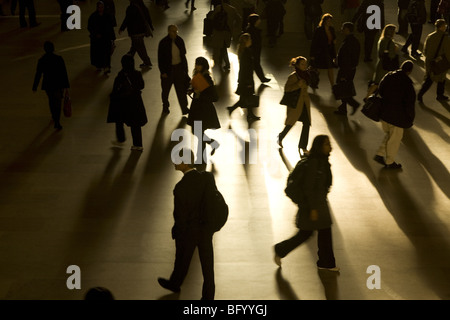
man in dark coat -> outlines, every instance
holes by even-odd
[[[380,115],[380,119],[385,137],[376,154],[374,160],[384,165],[388,169],[400,169],[402,165],[393,161],[398,151],[403,135],[404,129],[409,128],[413,125],[415,114],[415,103],[416,95],[412,81],[409,76],[411,74],[414,65],[412,61],[408,60],[403,62],[400,69],[396,71],[390,72],[384,76],[379,85],[379,93],[382,99],[382,106]]]
[[[54,128],[59,130],[63,128],[60,123],[60,119],[63,95],[68,95],[69,83],[66,67],[63,59],[61,56],[54,54],[54,46],[52,42],[46,41],[44,44],[44,49],[46,53],[39,59],[32,89],[35,93],[36,92],[42,75],[43,77],[42,85],[41,89],[46,91],[49,101],[50,110],[54,123]]]
[[[127,29],[132,42],[130,50],[128,54],[132,56],[137,52],[139,56],[144,62],[139,66],[142,68],[151,68],[152,64],[147,52],[144,41],[144,37],[153,36],[152,33],[154,29],[150,15],[147,8],[142,0],[130,0],[130,4],[126,10],[126,15],[119,30],[119,34],[126,29]]]
[[[354,87],[353,81],[355,76],[360,54],[360,45],[353,33],[354,29],[353,23],[349,22],[344,22],[341,29],[345,36],[341,46],[339,49],[336,60],[339,68],[337,76],[336,83],[344,81],[351,82],[351,85]],[[360,105],[352,96],[347,98],[343,98],[341,104],[335,112],[336,114],[347,115],[347,104],[350,104],[353,108],[352,115],[355,113]]]
[[[173,214],[175,222],[172,231],[172,238],[175,239],[176,253],[174,267],[170,279],[158,278],[159,284],[164,288],[178,293],[182,284],[188,272],[189,266],[195,249],[197,246],[199,255],[204,279],[202,293],[202,300],[213,300],[215,295],[214,270],[214,259],[212,239],[213,234],[206,229],[201,216],[201,205],[205,187],[215,187],[215,182],[212,175],[205,175],[197,171],[194,167],[194,155],[192,151],[183,148],[183,152],[189,151],[188,162],[181,158],[180,164],[175,164],[175,169],[181,171],[184,175],[182,179],[177,183],[173,192],[174,196],[174,210]]]
[[[189,110],[187,106],[188,105],[187,96],[187,90],[189,86],[189,82],[190,78],[188,74],[188,66],[186,56],[186,49],[184,41],[178,34],[178,27],[175,25],[168,25],[168,35],[161,40],[158,47],[158,64],[161,75],[161,83],[162,91],[161,95],[163,104],[163,112],[167,114],[170,112],[169,109],[170,104],[168,98],[172,85],[174,85],[179,103],[183,114],[184,115],[188,114]]]
[[[408,48],[411,44],[411,56],[419,60],[421,54],[417,51],[419,47],[422,34],[423,26],[427,20],[427,14],[424,0],[411,0],[408,9],[407,18],[411,28],[411,33],[408,37],[405,44],[402,48],[403,53],[408,53]]]
[[[364,32],[364,61],[369,62],[373,61],[372,56],[373,47],[375,42],[375,38],[379,31],[383,29],[385,25],[384,0],[363,0],[357,12],[353,18],[352,22],[358,25],[358,29],[360,32]],[[379,6],[381,13],[381,24],[380,29],[369,29],[367,26],[367,22],[372,14],[367,12],[368,7],[374,5]]]

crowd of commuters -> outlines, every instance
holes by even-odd
[[[419,60],[422,54],[418,52],[423,26],[428,19],[424,0],[398,1],[398,24],[385,24],[383,0],[341,0],[341,12],[347,19],[339,28],[345,39],[336,47],[337,36],[332,13],[322,12],[323,0],[302,0],[305,12],[304,30],[306,38],[310,40],[309,59],[301,55],[292,58],[290,65],[294,70],[287,77],[284,87],[284,94],[297,93],[295,103],[286,107],[285,127],[277,136],[278,147],[283,148],[283,139],[297,122],[303,122],[298,147],[301,158],[307,159],[309,164],[305,180],[310,182],[305,193],[306,201],[299,205],[297,224],[299,232],[291,238],[275,245],[275,262],[281,267],[281,259],[311,236],[314,230],[318,230],[319,259],[317,267],[338,272],[332,247],[330,214],[326,197],[332,182],[332,176],[328,157],[331,151],[330,138],[325,135],[317,135],[308,151],[310,127],[312,123],[310,96],[308,92],[317,69],[327,70],[329,84],[332,88],[345,82],[353,88],[361,53],[364,62],[371,64],[375,42],[377,54],[375,70],[370,80],[364,100],[377,93],[383,101],[380,116],[381,124],[385,136],[373,159],[388,169],[399,169],[403,166],[395,160],[405,129],[414,125],[416,94],[410,76],[415,64],[409,57]],[[237,89],[239,100],[227,109],[230,116],[238,107],[246,109],[248,122],[261,119],[253,112],[259,101],[255,93],[254,73],[263,84],[271,80],[265,75],[261,61],[263,42],[261,23],[264,18],[267,22],[268,47],[276,47],[276,39],[284,33],[285,0],[262,0],[264,10],[258,13],[258,1],[244,0],[241,12],[230,4],[229,0],[211,1],[213,30],[211,36],[212,56],[216,67],[226,73],[231,69],[228,51],[234,38],[238,41],[237,53],[239,65]],[[219,129],[221,125],[214,104],[219,98],[210,70],[209,60],[201,56],[196,58],[192,75],[190,75],[186,55],[189,48],[178,34],[178,25],[170,24],[167,29],[168,35],[159,41],[157,52],[161,83],[162,114],[170,114],[169,93],[174,85],[181,112],[194,134],[198,134],[194,128],[199,123],[201,127],[196,158],[206,162],[206,145],[210,144],[212,157],[220,144],[205,134],[207,129]],[[152,65],[145,46],[145,38],[153,36],[154,27],[148,9],[142,0],[131,0],[118,33],[127,30],[131,40],[131,49],[121,57],[122,68],[116,76],[111,94],[107,121],[116,125],[116,145],[123,145],[125,139],[124,125],[130,126],[133,143],[131,150],[143,151],[141,127],[148,122],[141,91],[146,87],[141,72],[135,68],[134,56],[136,52],[142,60],[140,67],[150,69]],[[175,201],[173,237],[176,247],[175,267],[170,279],[158,278],[160,286],[178,293],[187,272],[194,249],[198,247],[204,276],[203,299],[215,299],[212,234],[202,232],[198,219],[202,189],[205,185],[194,163],[194,151],[189,162],[178,164],[174,167],[185,174],[174,190]],[[426,37],[423,52],[425,59],[425,79],[417,96],[419,103],[433,83],[437,83],[437,100],[444,101],[450,99],[444,94],[447,69],[437,73],[431,66],[437,56],[450,60],[450,40],[447,33],[450,6],[447,1],[431,1],[430,21],[437,29]],[[64,61],[61,56],[55,55],[53,43],[47,41],[44,46],[45,55],[39,60],[33,88],[35,92],[43,74],[42,89],[46,91],[55,128],[62,129],[60,119],[62,98],[68,94],[69,82]],[[91,43],[91,64],[106,74],[111,73],[111,56],[114,46],[116,21],[114,3],[110,0],[98,2],[95,12],[90,15],[88,25]],[[335,113],[339,116],[347,116],[347,104],[352,107],[350,114],[354,114],[362,104],[355,100],[355,93],[342,97]],[[381,10],[381,33],[377,41],[378,29],[371,29],[366,22],[369,16],[367,8],[376,4]],[[30,26],[36,25],[32,0],[23,1],[30,10]],[[396,33],[405,37],[405,43],[401,49],[393,40]],[[361,47],[354,31],[363,32],[364,42]],[[185,2],[186,9],[196,10],[195,0]],[[401,64],[399,50],[408,55],[411,45],[411,54]],[[155,1],[166,10],[170,8],[168,1]],[[187,96],[192,98],[189,109]],[[21,17],[21,26],[26,26]],[[335,67],[339,72],[334,76]],[[186,223],[190,219],[196,223]]]

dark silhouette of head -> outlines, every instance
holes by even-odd
[[[325,143],[329,141],[329,137],[326,135],[319,135],[314,138],[311,148],[309,152],[309,156],[312,157],[322,156],[326,156],[328,155],[324,154],[323,148]]]
[[[197,57],[195,61],[195,65],[202,66],[202,71],[208,71],[210,66],[206,58],[202,57]]]
[[[105,301],[110,300],[115,300],[115,299],[110,290],[106,288],[102,287],[94,287],[90,289],[89,289],[85,296],[85,300],[101,300]]]
[[[47,53],[53,53],[55,49],[53,43],[49,41],[46,41],[44,44],[44,51]]]
[[[130,71],[135,69],[135,65],[134,58],[131,56],[127,54],[128,55],[124,55],[121,60],[122,68],[127,71]]]

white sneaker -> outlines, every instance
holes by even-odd
[[[339,272],[340,270],[340,268],[339,267],[327,268],[322,267],[318,267],[319,270],[326,270],[334,272]]]
[[[137,146],[133,146],[132,145],[131,150],[142,151],[143,151],[143,147]]]

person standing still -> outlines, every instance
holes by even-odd
[[[276,264],[281,268],[281,259],[285,257],[292,251],[310,238],[316,229],[318,232],[318,260],[316,264],[319,269],[337,272],[341,269],[336,266],[332,243],[332,234],[331,229],[332,221],[327,199],[327,195],[332,184],[332,175],[329,160],[329,156],[332,149],[328,135],[319,135],[314,138],[310,152],[307,157],[307,168],[306,166],[302,185],[307,186],[303,188],[303,199],[298,206],[296,225],[299,230],[293,237],[278,243],[274,246],[275,255],[274,259]]]
[[[170,113],[169,106],[169,95],[172,85],[174,85],[183,116],[189,113],[187,97],[187,90],[189,86],[190,78],[188,74],[188,66],[186,56],[186,49],[184,41],[178,34],[178,27],[175,25],[168,25],[168,35],[161,40],[158,47],[158,64],[161,75],[161,84],[162,92],[161,94],[163,106],[163,113],[168,114]]]
[[[51,115],[54,122],[54,128],[60,130],[62,129],[60,122],[61,111],[62,107],[62,98],[69,95],[69,82],[65,62],[61,56],[54,54],[54,44],[47,40],[44,44],[44,48],[45,54],[39,59],[32,89],[36,93],[41,78],[43,75],[42,87],[41,85],[42,90],[45,90],[48,97]]]

